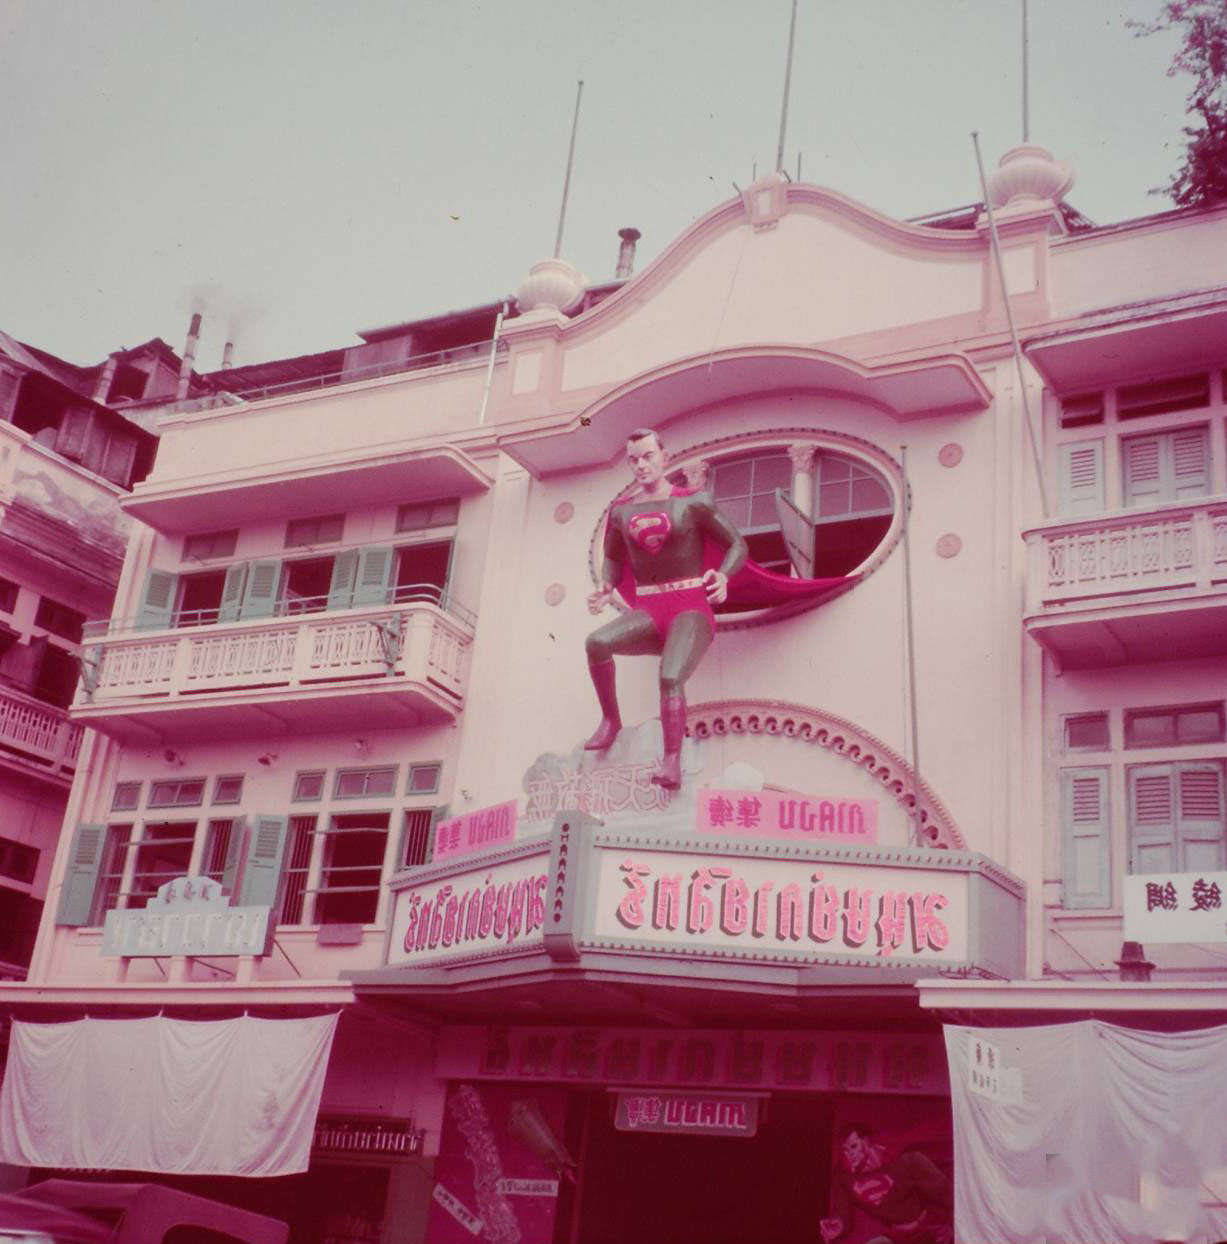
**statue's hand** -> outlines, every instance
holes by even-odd
[[[828,1242],[833,1240],[843,1231],[843,1223],[841,1219],[837,1218],[824,1218],[820,1220],[820,1232],[822,1240]]]
[[[596,615],[603,611],[609,604],[613,596],[614,588],[604,588],[590,594],[587,598],[587,606],[590,613]]]
[[[728,590],[728,576],[716,569],[709,569],[703,574],[702,579],[708,602],[713,605],[721,603],[727,598]]]

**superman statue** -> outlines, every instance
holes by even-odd
[[[635,491],[612,506],[605,530],[600,586],[588,599],[589,613],[600,614],[618,591],[631,609],[589,634],[586,645],[590,673],[602,713],[602,723],[584,745],[587,750],[605,750],[614,743],[622,724],[616,695],[614,655],[661,655],[659,678],[664,756],[651,781],[670,790],[681,786],[680,756],[686,722],[685,685],[710,645],[715,633],[714,608],[731,604],[731,590],[740,609],[764,608],[803,596],[831,595],[852,583],[852,579],[799,580],[771,573],[747,561],[747,541],[705,492],[675,485],[666,477],[667,455],[656,431],[640,428],[627,437],[627,460],[636,481]]]

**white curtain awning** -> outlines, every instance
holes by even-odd
[[[174,1174],[272,1176],[305,1172],[338,1013],[299,1019],[238,1018],[220,1021],[193,1021],[157,1017],[142,1019],[93,1019],[51,1024],[14,1023],[5,1079],[0,1095],[0,1161],[23,1166],[147,1171]]]

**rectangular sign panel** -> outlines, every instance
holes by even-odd
[[[757,1133],[760,1098],[748,1095],[706,1093],[648,1092],[619,1092],[615,1116],[615,1129],[627,1131],[721,1136],[752,1137]]]
[[[517,820],[517,802],[513,800],[501,804],[471,812],[438,823],[435,828],[433,860],[449,859],[470,854],[497,846],[508,844],[514,840]]]
[[[599,850],[595,911],[583,947],[615,946],[646,953],[672,953],[678,948],[735,954],[746,960],[800,962],[894,957],[956,963],[969,957],[968,877],[965,873],[895,865],[885,866],[838,861],[688,853],[613,846]]]
[[[205,956],[262,956],[267,952],[270,936],[269,905],[233,907],[217,881],[207,877],[181,876],[163,884],[142,908],[114,909],[106,913],[100,954],[119,957]]]
[[[1161,873],[1124,876],[1124,939],[1144,943],[1210,943],[1227,941],[1227,914],[1223,910],[1224,896],[1227,892],[1227,871],[1198,873]]]
[[[703,788],[697,793],[697,832],[732,837],[762,837],[808,842],[834,842],[854,844],[877,844],[877,802],[869,799],[846,799],[788,794],[764,790],[754,792]]]

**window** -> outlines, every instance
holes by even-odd
[[[1122,459],[1124,479],[1124,504],[1130,508],[1141,508],[1207,494],[1209,487],[1209,455],[1207,429],[1203,425],[1156,434],[1127,438],[1122,441]]]
[[[331,556],[286,562],[282,568],[279,595],[279,612],[289,615],[321,611],[328,608],[335,558]]]
[[[127,893],[127,906],[140,907],[166,882],[188,873],[196,829],[195,821],[179,822],[145,823],[140,840],[129,843],[129,849],[135,852],[131,881]]]
[[[16,607],[19,590],[19,586],[16,582],[0,577],[0,612],[12,613]]]
[[[408,545],[397,550],[393,599],[397,602],[422,601],[439,604],[445,595],[448,583],[453,543],[447,541]]]
[[[1104,421],[1105,405],[1103,392],[1098,392],[1063,399],[1061,403],[1060,427],[1071,428],[1099,424]]]
[[[22,891],[0,885],[0,962],[13,966],[28,967],[31,959],[43,905],[41,901]]]
[[[823,452],[818,458],[814,505],[816,535],[815,578],[846,574],[862,563],[882,540],[892,522],[893,506],[891,494],[884,480],[868,467],[852,459]]]
[[[219,620],[222,598],[227,576],[225,570],[219,570],[181,576],[179,582],[179,598],[175,621],[176,626],[192,626],[212,624]]]
[[[395,529],[397,533],[408,532],[443,526],[453,526],[458,522],[459,498],[448,499],[402,505],[398,511]]]
[[[233,556],[237,545],[237,529],[200,533],[187,536],[184,541],[182,560],[204,560],[216,558],[225,558]]]
[[[399,867],[413,867],[427,863],[429,858],[431,833],[434,823],[434,811],[430,809],[411,809],[405,811],[404,846],[401,859],[398,863]]]
[[[32,883],[36,874],[40,853],[37,848],[6,838],[0,837],[0,875],[27,884]]]
[[[80,676],[80,664],[77,656],[54,644],[46,643],[41,647],[41,654],[32,690],[34,695],[45,702],[66,709],[72,704]]]
[[[396,767],[380,767],[378,768],[338,770],[334,784],[334,798],[386,797],[394,794],[396,782]]]
[[[1157,872],[1214,871],[1225,868],[1223,776],[1220,762],[1181,762],[1171,764],[1131,766],[1128,770],[1130,871],[1138,875]]]
[[[1130,710],[1125,713],[1125,745],[1131,748],[1158,747],[1178,745],[1221,742],[1225,739],[1223,707],[1221,703],[1161,709]]]
[[[81,642],[85,618],[82,613],[48,597],[40,598],[35,617],[36,626],[76,643]]]
[[[342,538],[344,523],[344,514],[329,515],[292,520],[287,525],[285,540],[285,548],[302,547],[337,542]]]
[[[374,921],[377,911],[383,863],[387,844],[389,813],[361,813],[335,816],[325,834],[320,884],[315,903],[315,922],[319,924],[364,924]]]
[[[430,764],[411,765],[409,769],[409,778],[406,792],[411,795],[436,793],[439,788],[441,765],[434,763]]]
[[[151,784],[148,802],[148,807],[164,807],[197,806],[203,802],[205,786],[205,778],[174,781],[158,781]]]
[[[214,788],[212,804],[236,804],[241,801],[244,781],[243,775],[225,775],[217,777]]]
[[[206,840],[201,865],[202,873],[220,884],[226,881],[226,868],[232,844],[232,838],[239,828],[239,823],[231,818],[212,820],[208,823]]]
[[[792,477],[792,466],[787,454],[774,452],[715,464],[712,474],[711,489],[713,497],[727,516],[747,538],[751,557],[766,568],[786,575],[791,565],[780,528],[776,510],[775,495],[777,489],[789,490]]]
[[[1061,774],[1063,879],[1063,906],[1067,909],[1103,908],[1111,906],[1110,831],[1108,796],[1108,768],[1065,769]]]
[[[1209,405],[1209,374],[1199,374],[1122,387],[1117,392],[1117,419],[1124,420],[1153,415],[1203,408]]]
[[[1095,751],[1109,749],[1110,741],[1107,714],[1102,712],[1065,717],[1064,722],[1064,750],[1069,751]]]
[[[283,865],[278,904],[274,913],[274,922],[278,924],[300,924],[304,922],[307,887],[317,818],[313,815],[297,815],[291,817],[289,823],[289,839]]]
[[[313,801],[322,798],[324,788],[325,770],[307,771],[297,773],[295,777],[292,797],[293,801]]]
[[[141,788],[141,782],[121,782],[116,785],[111,806],[113,811],[133,810],[138,806]]]

